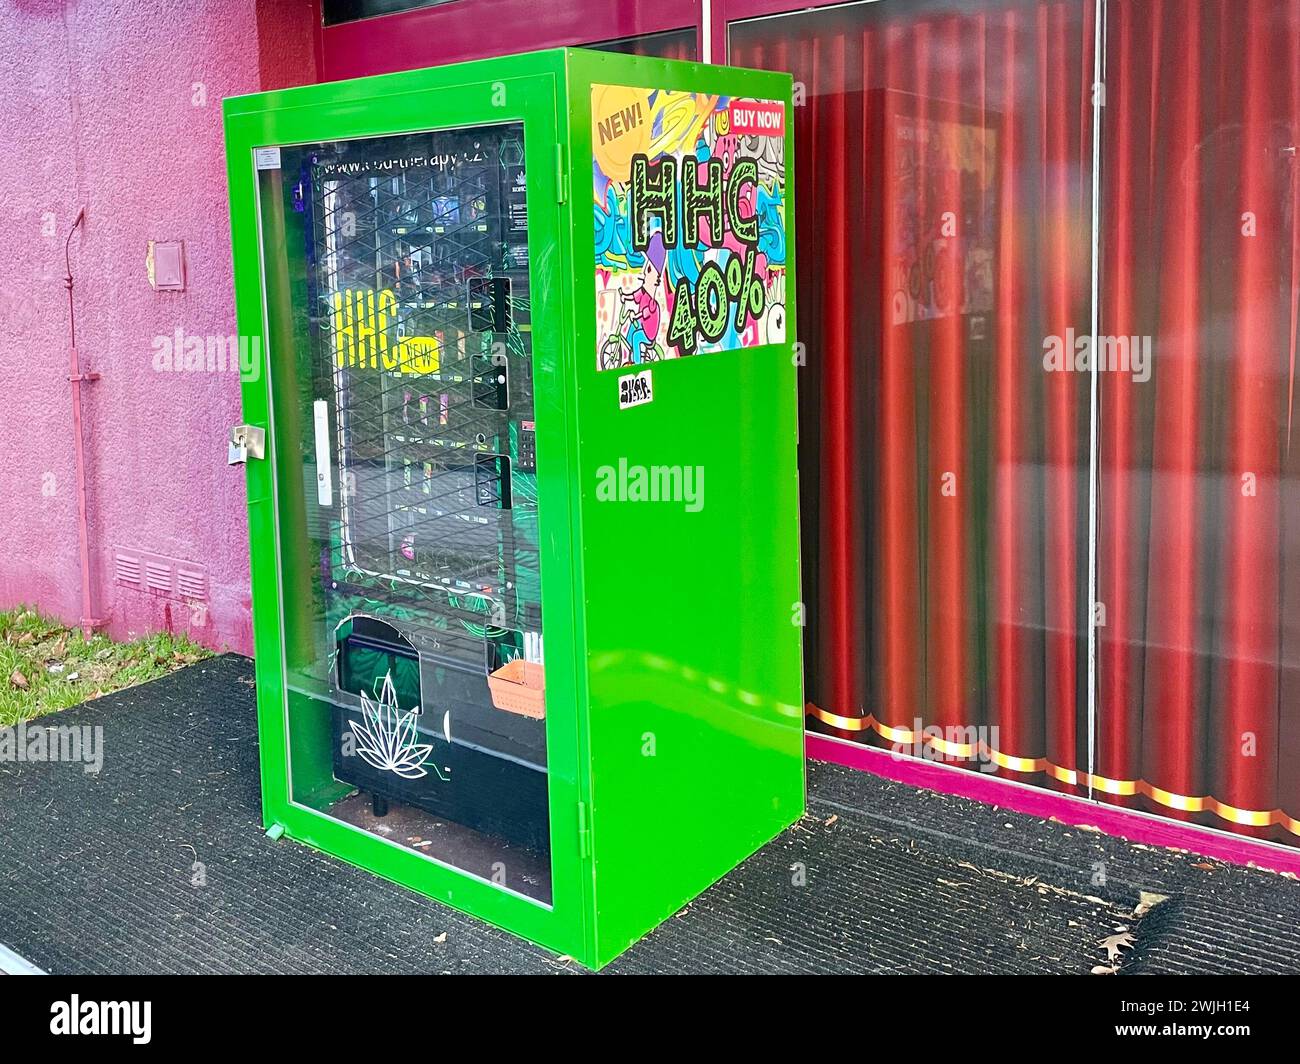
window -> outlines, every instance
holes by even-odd
[[[800,253],[805,586],[815,590],[806,654],[813,729],[1080,795],[1294,845],[1300,838],[1300,448],[1293,448],[1300,267],[1300,3],[1155,4],[1137,0],[884,0],[731,23],[731,62],[793,71],[796,87],[796,204]]]

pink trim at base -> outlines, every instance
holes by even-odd
[[[1008,781],[991,775],[911,757],[897,757],[890,752],[808,732],[806,748],[808,757],[851,767],[898,782],[979,801],[1021,813],[1055,820],[1075,826],[1095,827],[1107,833],[1148,845],[1188,850],[1230,863],[1300,875],[1300,850],[1292,851],[1251,839],[1234,837],[1223,833]]]

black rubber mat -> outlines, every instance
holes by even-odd
[[[1119,922],[1134,935],[1134,949],[1124,951],[1120,974],[1300,974],[1300,885],[1295,876],[1230,864],[1192,852],[1137,844],[1116,837],[900,784],[834,765],[813,762],[810,768],[810,808],[816,812],[849,810],[865,824],[875,824],[886,837],[906,840],[918,850],[994,868],[1004,874],[1032,877],[1069,891],[1103,896],[1132,911],[1145,899],[1151,904],[1141,917]],[[1106,964],[1105,951],[1098,949],[1097,964]]]
[[[576,969],[536,947],[343,863],[287,841],[269,842],[260,827],[251,662],[230,654],[40,721],[39,725],[102,725],[105,763],[97,776],[68,764],[0,762],[0,942],[51,972],[564,972]],[[1107,961],[1102,938],[1129,930],[1135,939],[1120,971],[1300,971],[1300,885],[1288,878],[1159,850],[892,783],[831,765],[810,766],[810,815],[609,966],[610,972],[1087,972]],[[1169,897],[1142,916],[1133,915],[1144,891]]]

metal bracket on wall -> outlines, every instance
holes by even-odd
[[[228,465],[244,464],[251,458],[260,460],[265,458],[265,430],[259,427],[250,425],[237,425],[230,429],[228,445]]]

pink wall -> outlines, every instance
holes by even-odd
[[[242,471],[226,466],[224,439],[240,414],[238,373],[156,371],[156,337],[229,335],[234,328],[221,106],[222,97],[314,80],[311,5],[300,0],[212,0],[185,4],[153,0],[14,0],[0,8],[0,41],[7,42],[0,70],[0,119],[7,159],[0,222],[7,246],[0,262],[0,371],[5,390],[0,434],[0,608],[28,602],[71,623],[81,616],[74,454],[67,362],[68,320],[63,244],[79,207],[85,207],[85,228],[71,239],[78,341],[84,371],[98,371],[103,379],[83,386],[93,588],[110,633],[119,637],[154,630],[185,630],[210,647],[251,651],[246,522]],[[114,555],[120,550],[144,550],[205,568],[208,602],[131,588],[115,580]],[[186,241],[188,291],[157,294],[148,283],[144,259],[149,239]]]
[[[0,198],[0,230],[8,239],[0,264],[0,375],[6,387],[0,439],[0,609],[26,602],[73,624],[81,617],[74,440],[67,370],[68,322],[63,245],[80,207],[86,221],[70,242],[82,370],[103,375],[82,387],[94,612],[116,638],[159,630],[185,631],[212,648],[252,652],[243,472],[225,465],[225,432],[240,419],[238,376],[230,371],[161,371],[154,366],[159,337],[229,337],[234,328],[220,105],[222,97],[315,80],[319,48],[314,0],[12,0],[0,7],[0,127],[6,131],[6,195]],[[326,35],[337,78],[349,65],[419,66],[463,37],[481,48],[483,11],[447,8],[417,13],[400,39],[416,49],[404,64],[393,55],[394,34],[380,34],[381,63],[364,46],[375,21],[340,27]],[[566,5],[556,41],[609,38],[692,24],[699,18],[695,0],[666,0],[657,8],[633,4],[625,14],[595,2]],[[118,558],[142,553],[172,562],[179,571],[202,570],[206,594],[154,591],[124,583]],[[149,240],[185,240],[188,288],[182,294],[152,291],[144,257]],[[516,51],[538,46],[527,0],[491,0],[517,33]]]

